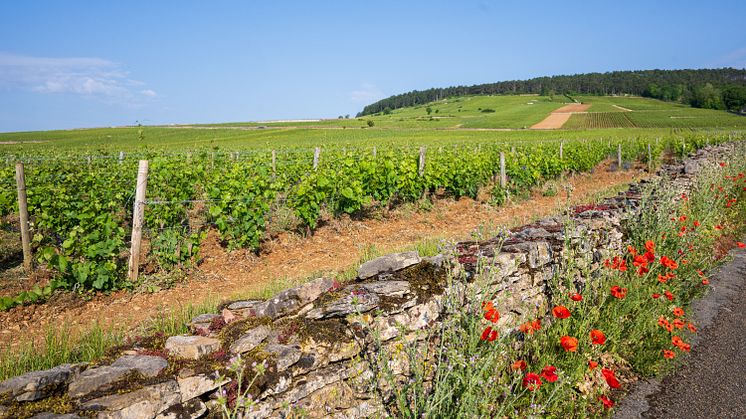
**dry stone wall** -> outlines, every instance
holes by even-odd
[[[552,298],[547,285],[572,251],[574,276],[580,287],[599,269],[604,259],[622,249],[626,223],[634,217],[641,198],[639,184],[596,205],[576,207],[563,217],[547,218],[503,233],[489,240],[461,242],[436,257],[421,257],[415,251],[384,256],[362,264],[356,280],[344,285],[331,278],[319,278],[265,300],[238,301],[224,304],[219,313],[198,315],[189,323],[190,335],[164,338],[160,351],[136,344],[107,363],[64,365],[48,370],[29,373],[0,383],[0,416],[13,417],[21,412],[37,412],[40,405],[65,414],[43,413],[36,418],[68,418],[89,416],[103,418],[191,418],[220,416],[218,399],[224,391],[235,391],[236,383],[221,377],[215,371],[240,355],[247,364],[264,363],[267,371],[251,384],[254,405],[246,417],[282,417],[299,408],[311,417],[357,418],[387,416],[381,397],[387,390],[376,385],[370,363],[382,344],[402,335],[413,345],[427,344],[417,338],[417,331],[434,330],[442,319],[445,298],[464,298],[465,291],[479,275],[481,283],[499,292],[495,304],[501,314],[497,329],[508,333],[523,322],[546,314]],[[701,150],[682,165],[664,166],[660,171],[665,187],[684,191],[704,161],[727,153],[731,144]],[[393,357],[389,364],[394,373],[404,374],[407,370],[406,360]]]

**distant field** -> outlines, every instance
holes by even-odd
[[[147,126],[140,133],[138,127],[108,128],[12,133],[0,133],[0,156],[58,153],[81,153],[94,155],[136,151],[141,152],[195,150],[243,150],[327,147],[369,148],[375,145],[441,145],[468,142],[522,142],[542,140],[605,137],[618,134],[615,129],[623,128],[638,136],[658,136],[669,134],[671,129],[746,129],[746,118],[721,111],[698,109],[646,98],[581,96],[575,99],[592,106],[584,113],[575,113],[561,129],[538,132],[524,128],[543,120],[547,115],[565,105],[568,99],[563,96],[548,97],[538,96],[472,96],[445,99],[424,105],[394,110],[390,113],[357,118],[314,121],[254,122],[165,127]]]
[[[722,111],[692,108],[685,105],[666,102],[653,99],[634,97],[606,97],[587,96],[576,98],[585,103],[591,104],[587,114],[574,114],[562,129],[630,128],[732,128],[741,129],[746,128],[746,117],[735,115]]]

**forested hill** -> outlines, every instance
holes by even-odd
[[[460,86],[414,91],[389,97],[367,106],[357,116],[362,116],[399,108],[418,105],[453,96],[508,94],[578,94],[603,95],[626,94],[645,96],[670,101],[686,103],[696,107],[742,111],[746,106],[746,69],[724,68],[720,69],[620,71],[532,78],[527,80],[516,80],[468,86]]]

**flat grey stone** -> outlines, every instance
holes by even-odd
[[[203,356],[217,351],[221,346],[221,341],[217,339],[199,336],[172,336],[165,342],[165,348],[170,354],[180,358],[193,359],[198,359]]]
[[[380,274],[395,272],[416,264],[420,263],[421,260],[417,251],[412,251],[408,252],[385,255],[364,263],[358,268],[358,277],[364,280]]]
[[[699,163],[696,161],[687,159],[684,163],[684,173],[687,174],[696,174],[699,170]]]
[[[68,394],[72,397],[78,398],[83,397],[97,391],[106,391],[114,384],[129,374],[136,371],[146,377],[155,377],[168,366],[168,362],[163,358],[157,356],[139,355],[125,355],[116,360],[111,366],[103,366],[89,369],[80,374],[69,384]]]
[[[33,419],[81,419],[81,416],[74,414],[59,414],[48,412],[42,412],[30,418]]]
[[[356,285],[351,287],[346,287],[341,297],[323,306],[312,309],[306,314],[306,318],[311,319],[322,319],[334,317],[343,317],[349,314],[366,312],[378,307],[380,300],[379,296],[364,289],[357,289]]]
[[[30,372],[16,377],[11,378],[0,383],[0,394],[9,394],[18,401],[34,401],[46,397],[52,392],[65,385],[80,372],[85,364],[64,364],[48,370]]]
[[[119,419],[142,418],[151,418],[182,401],[177,381],[169,381],[142,388],[129,393],[109,395],[86,402],[81,407],[86,410],[99,411],[98,419]]]
[[[155,377],[163,370],[168,367],[168,363],[166,359],[158,356],[144,355],[125,355],[117,359],[111,366],[116,367],[124,367],[132,370],[136,370],[144,376],[147,377]]]
[[[218,381],[218,375],[214,373],[207,375],[199,375],[177,379],[182,399],[185,402],[216,389],[221,385],[228,383],[231,379],[227,379],[223,381]]]
[[[70,383],[68,393],[72,398],[79,398],[100,390],[105,391],[109,389],[115,383],[122,379],[133,370],[125,367],[101,366],[102,367],[93,368],[86,370]]]
[[[262,325],[250,330],[244,334],[231,345],[230,352],[236,354],[240,354],[248,352],[255,348],[266,339],[271,331],[270,327],[263,325]]]
[[[391,297],[403,297],[410,292],[410,283],[407,281],[378,281],[367,283],[359,284],[359,287],[363,288],[370,292],[380,295]]]
[[[271,344],[264,348],[265,352],[269,353],[274,355],[278,373],[282,372],[299,361],[302,354],[300,348],[297,346],[275,344]]]
[[[273,319],[289,314],[297,310],[303,306],[315,300],[323,294],[335,288],[339,284],[332,279],[326,278],[319,278],[294,288],[289,289],[279,293],[272,298],[268,300],[262,305],[258,305],[256,309],[257,314],[267,316]]]

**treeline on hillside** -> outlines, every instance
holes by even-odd
[[[414,91],[389,97],[367,106],[357,116],[362,116],[410,106],[419,105],[449,97],[469,95],[524,94],[552,95],[557,94],[612,95],[636,95],[689,104],[696,107],[746,112],[746,69],[723,68],[721,69],[620,71],[532,78],[527,80],[517,80],[468,86],[460,86]]]

